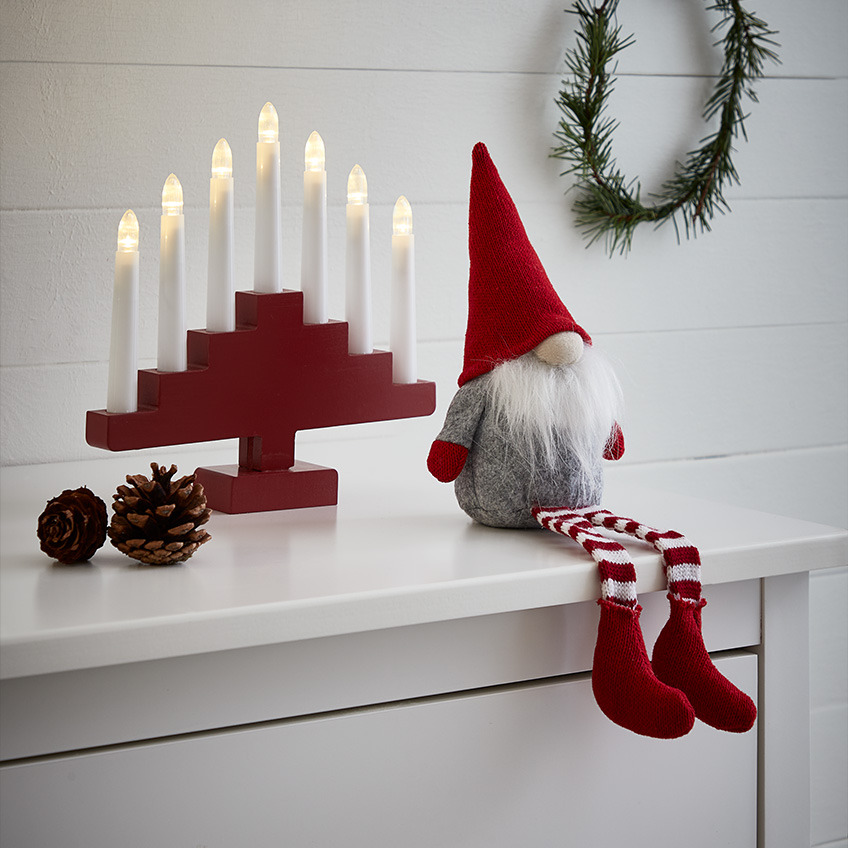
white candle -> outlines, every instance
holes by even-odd
[[[227,141],[221,137],[213,150],[210,184],[210,193],[206,328],[217,333],[235,330],[234,257],[234,186],[231,149]]]
[[[259,116],[256,161],[255,248],[254,261],[254,290],[262,292],[282,292],[281,251],[281,206],[279,126],[277,113],[272,103],[268,102],[263,107]]]
[[[132,210],[127,210],[121,219],[118,230],[118,241],[115,264],[106,411],[112,413],[127,413],[137,411],[137,344],[139,265],[139,227],[137,218]]]
[[[327,225],[325,151],[322,137],[316,132],[312,132],[306,144],[305,154],[301,275],[301,284],[304,300],[304,322],[312,324],[327,323]]]
[[[416,321],[415,296],[414,237],[412,230],[412,213],[410,205],[405,197],[401,195],[396,202],[393,213],[390,346],[393,356],[393,382],[405,384],[417,382]]]
[[[372,352],[371,311],[370,238],[369,208],[367,200],[367,184],[365,175],[360,165],[355,165],[348,178],[346,214],[346,319],[349,325],[349,354],[364,354]]]
[[[159,279],[158,370],[170,372],[185,371],[187,367],[186,318],[185,291],[185,252],[183,198],[181,183],[172,172],[165,182],[162,194],[162,210],[160,236],[160,272]]]

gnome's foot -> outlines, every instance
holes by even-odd
[[[657,679],[648,658],[639,622],[640,606],[633,609],[608,600],[600,600],[601,615],[593,662],[592,685],[596,701],[603,712],[611,721],[635,733],[656,738],[677,738],[689,732],[694,724],[695,712],[683,693]]]
[[[665,683],[685,693],[698,718],[715,728],[732,732],[745,732],[753,726],[757,712],[752,700],[722,675],[714,666],[703,643],[701,628],[701,608],[707,603],[703,599],[695,603],[678,599],[669,594],[671,609],[670,617],[657,639],[653,652],[652,663],[656,676]]]

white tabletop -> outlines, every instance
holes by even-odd
[[[87,485],[110,505],[112,494],[128,473],[149,473],[149,459],[108,454],[101,460],[3,469],[0,536],[0,676],[6,678],[321,637],[591,600],[600,592],[594,563],[574,542],[541,530],[499,530],[475,525],[458,509],[450,486],[436,482],[426,471],[424,457],[411,449],[407,436],[313,442],[298,450],[298,458],[340,470],[339,506],[241,515],[214,513],[207,527],[213,537],[185,565],[161,568],[140,567],[106,543],[88,565],[60,566],[40,552],[35,527],[46,502],[64,489]],[[635,484],[631,468],[624,483],[610,466],[603,506],[649,525],[680,530],[701,549],[705,585],[843,565],[848,561],[848,533],[842,530],[654,491]],[[664,589],[660,558],[647,544],[623,540],[634,557],[640,593]],[[233,450],[180,451],[151,457],[188,473],[196,466],[233,462]]]

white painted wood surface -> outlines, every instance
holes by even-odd
[[[363,443],[352,440],[316,445],[323,462],[340,471],[339,506],[246,515],[214,514],[208,528],[213,537],[184,568],[151,570],[127,566],[127,559],[108,544],[96,555],[91,568],[53,570],[35,545],[32,517],[60,486],[59,478],[75,470],[94,491],[106,492],[124,479],[122,458],[78,466],[63,464],[7,469],[0,482],[3,497],[0,575],[0,674],[14,677],[338,635],[597,599],[598,586],[595,562],[576,546],[551,533],[511,532],[475,525],[456,508],[451,488],[432,480],[421,463],[409,456],[401,439]],[[848,560],[848,532],[654,491],[635,481],[621,485],[609,482],[605,503],[655,528],[681,528],[703,553],[705,585],[844,565]],[[659,555],[646,544],[627,542],[637,567],[639,592],[662,591],[666,586]],[[816,558],[808,562],[804,554],[814,546]]]
[[[756,838],[756,734],[723,734],[700,724],[684,739],[659,744],[612,725],[596,708],[585,676],[544,683],[271,724],[263,727],[4,767],[0,772],[6,809],[0,828],[3,844],[98,848],[162,845],[330,845],[488,848],[549,847],[554,840],[581,846],[627,844],[638,834],[650,833],[651,846],[676,848],[683,832],[691,848],[751,848]],[[756,684],[756,657],[748,653],[718,660],[719,669],[749,692]]]
[[[449,693],[590,671],[598,619],[598,604],[590,601],[566,606],[561,605],[269,645],[219,651],[0,680],[0,760],[11,760],[139,741]],[[709,651],[723,651],[760,644],[759,580],[711,586],[708,591],[710,610],[704,621],[704,637]],[[643,610],[640,621],[647,646],[652,646],[669,615],[665,591],[639,595]],[[167,709],[162,709],[162,693],[167,693]],[[186,681],[203,681],[198,685],[186,685]]]
[[[44,0],[36,5],[23,0],[6,0],[0,46],[4,58],[25,62],[41,55],[45,61],[207,65],[249,67],[354,68],[365,66],[382,69],[511,72],[561,72],[563,46],[573,40],[572,25],[557,5],[500,2],[494,9],[482,0],[467,0],[460,7],[448,0],[435,0],[426,7],[400,4],[386,6],[378,0],[317,0],[305,8],[272,0],[248,0],[235,16],[226,0],[204,3],[202,9],[190,2],[175,9],[165,0],[138,5],[126,0],[108,3],[90,0],[80,16],[60,0]],[[627,72],[654,75],[672,68],[678,73],[695,74],[718,67],[707,30],[716,20],[697,6],[681,6],[657,0],[634,0],[620,10],[622,27],[638,32],[638,42],[627,54]],[[836,43],[822,37],[845,27],[848,16],[842,0],[814,0],[814,17],[787,0],[768,0],[760,13],[780,33],[782,65],[772,70],[778,76],[846,76],[848,61]],[[214,40],[225,20],[227,38]]]
[[[761,707],[758,717],[760,802],[759,813],[761,824],[757,848],[789,848],[807,844],[810,837],[810,808],[809,689],[809,664],[808,575],[792,574],[763,580],[762,641],[759,651],[759,703]]]
[[[105,787],[106,777],[122,798],[155,773],[180,774],[206,802],[232,795],[231,780],[257,800],[256,838],[278,834],[279,816],[262,801],[267,783],[300,782],[299,811],[330,803],[340,821],[348,778],[335,785],[291,740],[290,727],[318,727],[307,749],[334,750],[335,775],[359,773],[358,791],[386,798],[414,774],[429,807],[443,803],[432,787],[458,732],[471,726],[495,727],[500,693],[554,691],[547,683],[492,694],[479,688],[570,675],[554,686],[581,692],[582,703],[567,700],[551,710],[525,705],[511,718],[504,744],[517,749],[547,734],[571,756],[557,758],[565,772],[551,774],[546,760],[532,757],[522,793],[505,806],[500,831],[511,839],[521,828],[540,841],[556,829],[560,807],[549,803],[547,792],[576,782],[593,798],[610,778],[598,750],[621,752],[646,743],[605,722],[600,733],[587,679],[597,595],[596,565],[554,534],[483,529],[457,514],[450,491],[417,472],[398,439],[380,443],[385,463],[377,465],[364,449],[373,441],[322,442],[320,448],[342,471],[340,507],[245,516],[213,515],[213,541],[183,567],[151,570],[136,567],[112,550],[99,551],[91,566],[56,568],[35,551],[30,519],[44,491],[54,491],[58,474],[87,469],[95,491],[116,475],[121,460],[8,469],[3,478],[0,644],[3,706],[3,790],[5,838],[54,845],[58,829],[89,845],[107,845],[133,818]],[[651,491],[632,482],[609,486],[608,500],[649,524],[683,526],[702,551],[706,596],[716,587],[706,633],[711,649],[757,646],[763,621],[759,699],[764,710],[759,735],[694,734],[691,752],[672,761],[700,776],[697,804],[735,802],[693,839],[751,845],[756,827],[755,774],[763,775],[761,817],[788,848],[809,826],[809,775],[809,735],[786,736],[809,715],[806,570],[843,564],[848,556],[848,532]],[[646,639],[651,642],[665,616],[659,556],[631,544],[646,608]],[[174,839],[198,827],[191,792],[182,793],[184,816],[172,816],[173,785],[148,799],[152,819]],[[467,783],[487,795],[515,766],[496,746],[469,761]],[[404,751],[383,718],[409,707],[413,750]],[[600,818],[583,794],[569,832],[585,840]],[[473,716],[432,714],[424,705],[398,702],[447,694],[433,703],[467,704]],[[480,834],[479,805],[460,804],[448,817]],[[642,775],[667,775],[664,744],[640,767]],[[66,810],[87,808],[94,796],[105,798],[108,814],[67,819]],[[647,778],[631,803],[644,812],[657,791]],[[753,694],[757,660],[749,654],[730,661],[748,669],[745,688]],[[339,708],[357,720],[338,742],[332,732]],[[588,755],[561,728],[566,714],[582,739],[593,736]],[[409,826],[411,812],[394,801],[388,827]],[[24,797],[48,798],[51,815],[36,817]],[[215,801],[222,816],[244,830],[246,820]],[[689,788],[667,795],[682,816]],[[792,827],[780,827],[781,816],[792,798]],[[224,777],[210,769],[210,759],[229,764]],[[755,582],[765,577],[762,614]],[[680,837],[676,827],[656,843]],[[628,812],[623,828],[640,820]],[[437,835],[424,829],[422,845]],[[257,760],[254,742],[267,753]],[[721,777],[730,766],[736,780]]]

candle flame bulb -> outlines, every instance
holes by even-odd
[[[368,200],[367,193],[367,183],[365,173],[357,163],[351,171],[348,179],[347,188],[347,203],[353,205],[366,205]]]
[[[266,102],[260,113],[258,124],[258,142],[269,143],[279,142],[279,125],[278,116],[275,107],[270,102]]]
[[[118,252],[130,253],[138,250],[139,238],[139,224],[135,213],[131,210],[127,210],[124,214],[119,224],[118,231]]]
[[[305,148],[305,169],[308,171],[322,171],[325,167],[325,149],[323,141],[320,135],[317,131],[313,131],[308,138]]]
[[[405,196],[400,196],[395,204],[393,214],[393,235],[410,235],[412,232],[412,214],[411,207]]]
[[[166,180],[162,192],[162,207],[163,215],[179,215],[183,214],[183,194],[181,185],[179,180],[175,174],[171,173]]]
[[[228,178],[232,176],[233,172],[231,148],[225,138],[221,138],[217,143],[213,151],[212,162],[212,176]]]

